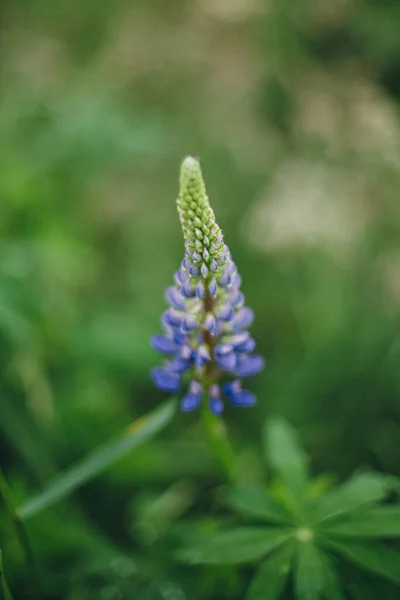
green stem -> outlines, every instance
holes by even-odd
[[[13,598],[7,583],[4,572],[2,558],[2,552],[0,549],[0,596],[2,600],[13,600]]]
[[[16,536],[23,552],[26,566],[29,575],[32,588],[32,597],[38,600],[41,598],[41,590],[40,582],[33,554],[27,533],[24,525],[14,505],[11,491],[0,467],[0,499],[2,498],[5,508],[14,527]]]
[[[234,482],[236,478],[236,463],[234,453],[227,436],[225,423],[210,411],[205,405],[202,409],[202,417],[209,443],[225,475],[229,482]]]

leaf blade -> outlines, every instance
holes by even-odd
[[[363,543],[347,540],[330,540],[325,539],[324,544],[328,547],[360,567],[376,573],[393,582],[400,583],[400,552],[388,547],[383,544],[371,543]]]
[[[181,554],[181,558],[192,564],[235,564],[248,563],[266,556],[268,553],[282,544],[291,536],[292,532],[283,528],[237,527],[237,528],[222,532],[218,534],[210,541],[206,542],[195,548],[191,548]]]
[[[299,443],[296,431],[292,427],[289,423],[279,417],[273,417],[266,422],[264,429],[264,447],[266,458],[271,466],[281,478],[297,505],[302,500],[306,489],[309,476],[309,457]]]
[[[18,508],[18,514],[23,520],[38,513],[59,501],[104,471],[119,459],[136,447],[149,439],[167,425],[172,419],[176,411],[176,401],[173,399],[168,401],[147,415],[135,421],[118,435],[100,446],[81,459],[71,465],[52,478],[42,492],[30,499]]]
[[[298,600],[319,600],[324,597],[330,600],[341,600],[343,597],[341,592],[337,574],[325,552],[319,548],[311,541],[299,542],[297,549],[297,556],[295,576],[295,587]]]
[[[246,600],[264,600],[266,597],[269,600],[276,600],[282,591],[290,572],[291,564],[294,551],[294,543],[289,541],[276,551],[271,557],[266,559],[265,563],[259,568],[251,583],[246,596]]]
[[[326,534],[330,534],[341,537],[369,538],[400,537],[400,505],[386,506],[374,508],[357,513],[346,515],[328,521],[322,522],[320,529]]]
[[[390,488],[390,477],[379,473],[369,472],[355,474],[345,482],[324,495],[317,504],[316,509],[315,518],[316,522],[333,517],[339,514],[353,511],[366,504],[376,502],[385,498]]]
[[[257,517],[268,522],[288,524],[292,523],[292,515],[281,505],[262,487],[253,485],[255,486],[239,486],[229,489],[226,493],[223,499],[224,503],[233,509],[247,516]]]

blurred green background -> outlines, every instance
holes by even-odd
[[[315,474],[330,473],[339,480],[363,465],[400,476],[400,334],[400,110],[400,3],[396,0],[313,0],[95,1],[3,0],[1,25],[0,174],[0,460],[18,502],[28,497],[58,471],[164,400],[149,379],[149,370],[160,360],[147,341],[158,330],[164,291],[182,257],[183,245],[175,205],[180,160],[189,153],[200,156],[211,202],[244,281],[243,292],[257,316],[252,331],[269,367],[249,384],[259,398],[257,408],[243,412],[227,407],[226,420],[244,472],[249,480],[261,479],[260,424],[271,413],[281,414],[297,427],[313,459]],[[242,598],[248,575],[247,570],[185,568],[173,561],[174,541],[197,520],[210,527],[218,511],[211,490],[223,479],[206,446],[197,415],[180,415],[166,432],[58,506],[28,521],[31,538],[50,599],[234,600]],[[7,576],[18,600],[29,597],[19,548],[5,514],[0,512],[0,540]]]

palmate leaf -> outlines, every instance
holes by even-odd
[[[400,537],[400,505],[389,505],[363,510],[355,514],[343,515],[334,519],[330,519],[321,523],[319,529],[326,535],[330,534],[342,537],[373,538]]]
[[[281,528],[259,527],[239,527],[217,534],[211,540],[201,544],[184,550],[179,553],[180,559],[193,564],[233,564],[248,563],[262,558],[289,539],[292,534],[291,530]]]
[[[330,549],[340,554],[360,567],[378,574],[391,581],[400,584],[400,552],[397,551],[383,544],[368,542],[363,543],[347,540],[340,540],[325,539],[324,544]]]
[[[371,472],[366,472],[353,475],[349,480],[324,495],[319,501],[315,509],[315,520],[317,521],[338,515],[338,514],[353,511],[366,504],[372,503],[384,499],[387,495],[390,488],[390,482],[392,478],[383,474]]]
[[[343,599],[337,574],[328,556],[310,540],[298,543],[296,554],[296,566],[294,582],[295,586],[296,596],[299,600],[322,600],[322,598],[330,600],[339,600]]]
[[[268,522],[288,524],[292,523],[292,516],[284,507],[277,503],[268,491],[260,486],[244,486],[231,488],[227,490],[222,499],[232,509],[250,517],[257,518]]]
[[[166,426],[172,419],[176,411],[176,400],[169,400],[154,411],[135,421],[118,435],[94,450],[88,455],[62,471],[52,478],[43,491],[29,500],[18,509],[19,516],[23,519],[30,517],[56,503],[90,480],[97,476],[136,447],[150,439]]]
[[[294,550],[294,540],[289,540],[271,555],[258,570],[250,585],[246,596],[246,600],[276,600],[279,596],[284,586],[290,572],[292,559]]]
[[[264,444],[267,461],[282,480],[293,499],[299,504],[303,497],[307,486],[309,473],[308,468],[309,458],[298,442],[297,435],[294,429],[284,420],[278,417],[274,417],[267,421],[264,428]]]

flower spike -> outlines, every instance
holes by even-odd
[[[163,366],[153,369],[152,374],[155,385],[165,392],[179,392],[186,374],[190,382],[188,390],[181,400],[181,409],[186,412],[201,406],[203,393],[210,410],[219,416],[224,409],[223,394],[236,406],[251,406],[256,402],[255,397],[250,391],[242,390],[240,378],[257,374],[265,365],[263,357],[253,354],[255,342],[247,330],[253,319],[253,312],[244,305],[244,296],[240,290],[241,278],[233,261],[229,249],[224,243],[223,236],[209,202],[199,162],[196,158],[189,156],[182,163],[180,177],[180,188],[177,206],[185,243],[185,255],[181,265],[174,277],[175,284],[167,289],[166,297],[169,307],[162,316],[163,334],[153,335],[151,342],[154,349],[166,356]],[[230,379],[221,386],[221,379]]]

